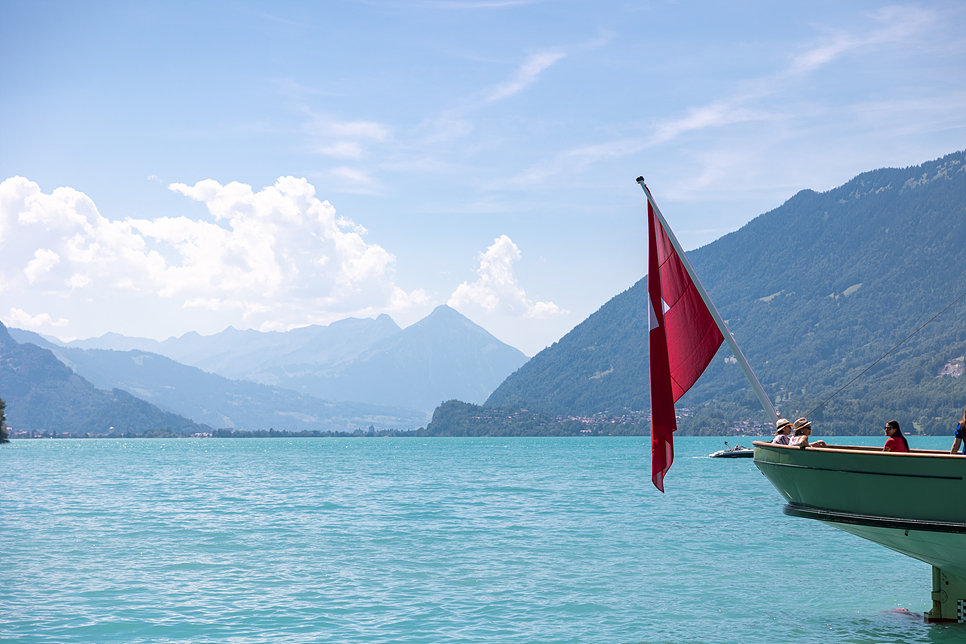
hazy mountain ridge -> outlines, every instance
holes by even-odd
[[[811,409],[966,290],[966,153],[958,152],[913,168],[872,170],[825,194],[803,189],[783,205],[750,221],[746,226],[688,254],[696,270],[773,400],[789,416]],[[648,408],[646,280],[639,281],[507,379],[486,402],[486,406],[529,405],[550,413],[583,415]],[[843,434],[878,430],[886,416],[927,432],[945,432],[966,401],[966,378],[952,377],[966,350],[966,299],[957,304],[815,415]],[[728,419],[763,415],[738,367],[724,361],[731,354],[723,348],[700,381],[677,405],[696,409],[696,417],[682,421],[682,431],[715,431]]]
[[[385,314],[373,319],[350,318],[325,326],[309,326],[284,333],[229,329],[211,336],[190,333],[161,342],[109,333],[99,338],[56,344],[34,333],[21,338],[53,349],[67,364],[100,386],[119,387],[183,414],[221,426],[232,424],[238,428],[315,429],[314,424],[358,418],[379,428],[414,427],[427,421],[430,413],[441,401],[458,398],[480,403],[513,371],[526,361],[526,356],[447,306],[440,306],[424,319],[402,330]],[[178,369],[164,359],[235,380],[225,381]],[[99,347],[117,347],[136,353],[132,357],[98,355]],[[273,422],[265,412],[291,415]],[[134,359],[141,360],[138,371],[131,371]],[[309,426],[293,421],[301,417]],[[184,382],[196,383],[186,389]]]
[[[210,431],[209,427],[199,425],[179,415],[167,412],[120,389],[103,391],[75,373],[54,356],[50,350],[31,344],[20,344],[11,337],[5,326],[0,323],[0,391],[6,403],[6,415],[12,429],[81,434],[90,433],[128,432],[141,433],[152,430],[168,430],[180,434]]]
[[[165,410],[177,413],[215,428],[230,427],[240,430],[253,431],[271,429],[290,431],[351,431],[372,426],[378,429],[411,429],[427,423],[427,415],[414,410],[352,402],[330,402],[281,388],[227,378],[176,362],[165,356],[139,350],[121,351],[51,346],[46,346],[61,362],[99,387],[124,390]],[[45,339],[31,332],[11,329],[11,335],[20,341],[44,346]]]
[[[402,331],[389,316],[383,314],[374,319],[347,318],[328,325],[313,325],[294,329],[289,332],[241,330],[230,327],[219,333],[207,337],[193,331],[161,341],[144,338],[129,337],[114,333],[107,333],[97,338],[60,343],[65,346],[85,349],[140,350],[162,355],[181,363],[232,378],[252,379],[257,381],[274,380],[272,376],[260,377],[264,373],[283,365],[299,362],[330,366],[350,360],[380,339]]]
[[[458,398],[474,402],[483,402],[507,375],[526,362],[527,358],[522,352],[502,342],[448,306],[438,306],[428,317],[402,330],[388,316],[382,315],[374,320],[343,320],[327,327],[337,332],[324,337],[318,332],[296,349],[264,359],[265,353],[258,352],[233,360],[224,354],[209,353],[205,363],[217,373],[246,373],[246,378],[325,399],[405,407],[430,412],[444,400]],[[303,330],[297,329],[288,333],[295,334]]]
[[[377,342],[351,362],[332,372],[331,376],[317,379],[313,382],[306,378],[292,379],[292,383],[301,382],[309,392],[311,387],[338,392],[341,398],[364,401],[384,400],[391,404],[409,404],[417,408],[431,410],[444,401],[456,398],[470,402],[483,402],[509,374],[526,362],[527,358],[522,352],[501,342],[485,330],[446,305],[436,308],[429,316],[394,335]]]

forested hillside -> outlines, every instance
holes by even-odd
[[[809,411],[966,291],[966,153],[958,152],[914,168],[877,170],[859,175],[845,185],[821,194],[807,189],[738,230],[688,254],[702,280],[768,392],[788,418]],[[617,413],[648,408],[646,282],[641,280],[509,377],[486,402],[489,407],[520,403],[553,414]],[[966,298],[962,299],[813,416],[826,434],[879,433],[884,421],[894,417],[913,432],[949,433],[966,402],[966,378],[961,377],[966,349]],[[735,419],[763,418],[763,413],[725,346],[700,381],[676,406],[692,413],[680,423],[682,433],[717,433]],[[671,226],[675,226],[674,212],[665,212]]]

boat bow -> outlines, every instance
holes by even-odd
[[[934,608],[927,617],[931,621],[959,619],[960,607],[966,606],[966,457],[933,450],[913,450],[907,453],[885,452],[877,448],[842,446],[799,448],[755,441],[755,464],[789,503],[783,507],[786,515],[815,519],[934,566]]]

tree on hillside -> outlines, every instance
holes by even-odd
[[[0,444],[9,442],[8,433],[6,423],[5,411],[6,403],[0,398]]]

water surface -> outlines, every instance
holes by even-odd
[[[649,483],[648,438],[621,438],[464,438],[20,440],[0,448],[3,554],[0,570],[0,641],[32,643],[149,642],[454,642],[952,642],[966,639],[963,627],[924,625],[916,614],[929,607],[930,567],[816,522],[782,515],[783,500],[749,460],[708,459],[705,455],[724,446],[721,438],[680,438],[664,496]],[[914,447],[948,448],[949,438],[912,438]],[[880,445],[879,437],[848,441]]]

